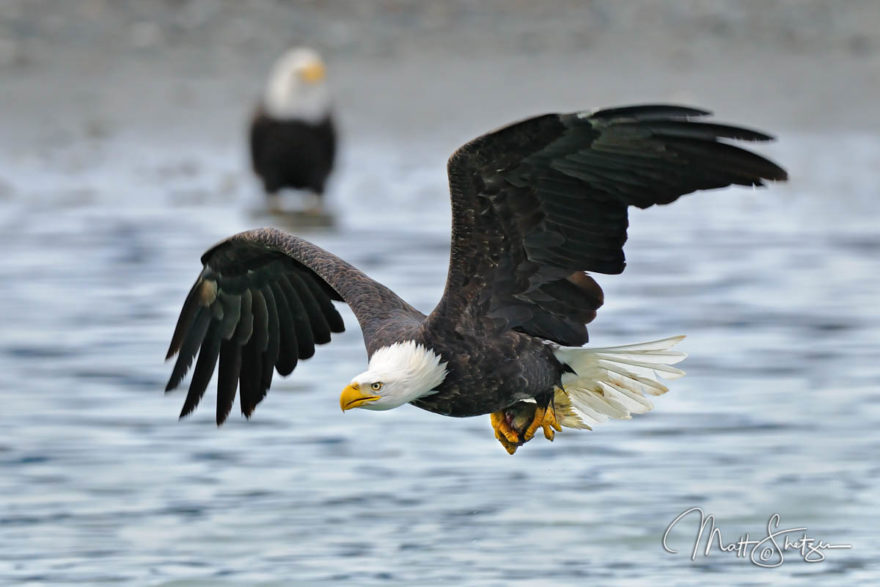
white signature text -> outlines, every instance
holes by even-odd
[[[775,513],[770,516],[765,536],[753,540],[748,532],[732,542],[724,542],[721,529],[716,526],[714,514],[706,514],[700,507],[692,507],[679,514],[669,525],[663,535],[662,545],[665,551],[675,555],[678,551],[669,546],[668,540],[673,529],[687,517],[694,517],[698,522],[696,536],[690,556],[691,561],[695,561],[698,555],[709,557],[714,548],[721,552],[734,553],[737,558],[747,559],[756,566],[767,568],[779,567],[784,563],[786,554],[797,552],[803,561],[809,563],[818,563],[824,561],[826,551],[837,549],[852,549],[852,544],[831,544],[816,538],[809,537],[805,527],[780,529],[780,515]]]

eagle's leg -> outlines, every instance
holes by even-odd
[[[509,419],[507,410],[502,410],[490,414],[490,421],[495,433],[495,437],[507,451],[511,455],[515,453],[517,449],[522,443],[519,433],[513,426],[513,420]]]
[[[538,428],[542,428],[545,438],[551,441],[555,438],[555,431],[561,431],[561,427],[556,419],[553,401],[554,394],[550,393],[546,397],[540,396],[536,398],[536,408],[532,420],[526,428],[522,435],[523,442],[527,442],[533,438]]]
[[[514,454],[518,447],[532,439],[538,428],[542,428],[545,436],[548,440],[553,440],[556,430],[562,430],[556,419],[552,401],[553,393],[545,396],[540,396],[533,402],[521,401],[500,411],[490,414],[490,420],[496,437],[509,454]]]

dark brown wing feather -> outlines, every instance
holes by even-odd
[[[165,391],[169,391],[179,386],[197,353],[198,357],[181,416],[186,416],[198,406],[219,360],[216,423],[221,424],[230,412],[238,388],[242,413],[248,417],[270,388],[274,371],[286,376],[293,371],[298,361],[313,356],[316,344],[329,343],[332,333],[343,332],[344,324],[332,301],[341,301],[349,304],[361,325],[370,352],[386,343],[386,339],[419,323],[424,317],[389,290],[347,263],[309,242],[273,229],[260,229],[235,235],[207,251],[202,258],[204,268],[185,300],[166,358],[179,354]]]
[[[728,140],[766,141],[772,137],[749,129],[691,120],[710,113],[697,109],[664,105],[648,105],[562,115],[550,114],[522,121],[471,141],[452,154],[448,166],[453,212],[453,231],[450,266],[444,297],[429,319],[429,328],[484,324],[488,316],[493,328],[518,330],[567,345],[581,345],[587,341],[586,323],[591,321],[603,300],[601,288],[584,271],[614,274],[624,271],[623,246],[627,237],[627,206],[647,207],[671,202],[686,193],[731,185],[761,186],[764,180],[785,180],[787,172],[769,160],[723,141]]]

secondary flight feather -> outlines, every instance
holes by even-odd
[[[341,409],[385,410],[409,403],[438,414],[459,417],[489,414],[496,437],[511,455],[540,429],[549,440],[563,427],[588,428],[609,418],[626,418],[652,409],[650,398],[668,391],[662,380],[684,375],[674,365],[686,356],[671,349],[683,336],[613,348],[587,348],[587,327],[604,301],[602,289],[587,272],[613,274],[623,272],[629,208],[671,203],[685,193],[734,185],[763,186],[766,180],[785,181],[787,172],[770,160],[735,145],[733,141],[768,141],[772,137],[759,131],[703,121],[707,111],[672,105],[646,105],[532,117],[477,138],[458,149],[447,162],[452,208],[451,254],[445,291],[436,308],[427,316],[345,261],[301,238],[270,228],[238,233],[210,249],[202,256],[203,269],[185,301],[167,355],[178,355],[166,391],[177,387],[198,354],[181,417],[197,407],[218,364],[216,421],[219,425],[227,418],[238,392],[242,414],[249,417],[270,388],[274,371],[286,376],[345,326],[333,302],[348,304],[360,324],[369,359],[367,369],[350,380],[340,396]]]

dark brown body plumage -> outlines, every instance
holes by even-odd
[[[333,167],[336,148],[336,133],[332,119],[329,115],[317,124],[299,120],[282,120],[271,117],[261,108],[255,114],[250,125],[250,148],[253,170],[261,179],[267,194],[274,194],[283,188],[304,189],[321,196]]]
[[[398,341],[416,340],[446,360],[448,374],[435,393],[412,402],[423,409],[450,416],[469,416],[502,410],[530,397],[546,403],[566,368],[553,355],[553,345],[580,346],[589,340],[586,327],[604,301],[601,288],[585,271],[614,274],[623,271],[628,207],[668,203],[689,192],[732,185],[762,185],[765,179],[784,180],[787,173],[770,161],[725,141],[730,140],[766,141],[771,137],[749,129],[693,121],[707,112],[678,106],[652,105],[562,115],[551,114],[522,121],[470,141],[450,157],[448,169],[453,215],[451,255],[445,292],[438,306],[427,317],[349,264],[309,242],[270,228],[245,232],[221,242],[201,257],[205,268],[187,298],[169,349],[169,357],[180,352],[166,389],[177,387],[198,351],[199,355],[182,415],[195,409],[219,360],[217,421],[222,423],[232,406],[237,386],[240,390],[242,413],[249,415],[271,385],[273,367],[284,376],[344,326],[330,300],[348,303],[360,323],[368,353]]]

